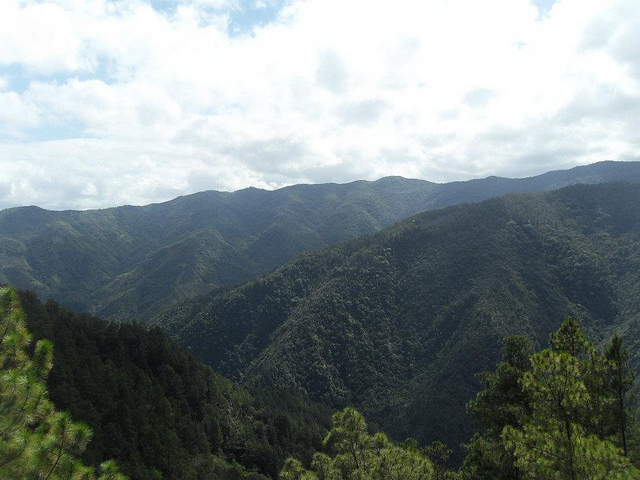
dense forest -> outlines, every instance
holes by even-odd
[[[329,480],[436,480],[557,478],[562,479],[635,479],[640,473],[636,466],[640,453],[638,420],[632,412],[634,377],[622,339],[615,335],[600,351],[586,338],[577,322],[569,317],[550,338],[550,346],[536,353],[526,337],[505,337],[502,360],[494,371],[479,374],[484,387],[468,405],[469,413],[479,418],[481,428],[465,446],[466,455],[459,471],[444,465],[451,451],[440,441],[423,447],[411,437],[397,444],[382,432],[369,429],[362,414],[350,407],[334,414],[330,432],[323,427],[323,410],[282,391],[264,403],[214,373],[157,332],[125,325],[109,326],[96,319],[71,313],[51,302],[43,306],[30,294],[3,287],[0,291],[0,474],[5,478],[26,478],[126,480],[120,469],[133,478]],[[75,336],[69,328],[54,336],[60,342],[54,360],[58,373],[51,372],[52,342],[32,336],[27,329],[26,316],[45,333],[64,324],[82,331],[88,323],[91,328]],[[146,381],[136,377],[137,385],[131,385],[132,376],[147,375]],[[98,354],[106,344],[114,354]],[[316,436],[326,433],[320,445]],[[292,454],[283,462],[280,454]],[[152,386],[152,397],[144,392]]]
[[[275,478],[288,454],[307,459],[320,444],[330,424],[331,411],[320,405],[310,403],[301,395],[283,390],[275,390],[253,394],[223,378],[195,357],[171,341],[158,329],[149,330],[133,324],[111,324],[93,317],[74,313],[51,301],[43,304],[31,293],[21,292],[20,305],[26,315],[26,322],[35,340],[45,339],[53,344],[53,367],[47,379],[50,400],[60,409],[69,412],[73,418],[87,424],[93,432],[93,437],[81,459],[90,465],[97,465],[109,459],[116,459],[123,473],[135,479],[171,478],[176,479],[207,478]]]
[[[58,411],[51,402],[44,382],[51,368],[52,346],[48,340],[33,341],[26,327],[22,306],[17,292],[9,287],[0,287],[0,478],[31,478],[46,479],[81,478],[87,480],[96,480],[96,468],[82,463],[78,457],[86,448],[93,432],[84,424],[74,422],[68,413]],[[125,480],[113,459],[101,463],[98,469],[98,480]]]
[[[632,364],[638,366],[638,336],[640,268],[640,187],[629,183],[569,187],[555,192],[502,197],[477,204],[449,208],[414,216],[371,237],[305,255],[270,274],[223,295],[200,298],[170,310],[158,319],[160,325],[223,373],[250,386],[300,388],[314,399],[339,409],[351,405],[361,410],[369,419],[396,438],[414,437],[423,444],[439,439],[453,447],[455,460],[463,454],[457,447],[472,433],[473,426],[464,414],[465,405],[479,389],[474,373],[488,369],[499,359],[502,337],[523,334],[537,346],[545,345],[547,337],[568,315],[578,319],[597,343],[614,331],[622,331],[633,347]]]
[[[126,206],[101,210],[52,212],[35,207],[16,208],[0,211],[0,281],[34,291],[43,298],[54,298],[65,306],[113,320],[135,320],[143,322],[167,305],[192,296],[231,286],[263,274],[306,251],[324,247],[375,232],[397,221],[419,212],[467,202],[474,202],[504,194],[551,190],[575,183],[594,183],[612,181],[640,182],[640,168],[636,162],[603,162],[524,179],[490,178],[441,184],[390,176],[375,182],[360,181],[348,184],[299,185],[272,191],[247,189],[231,193],[210,191],[178,198],[169,202],[141,207]]]
[[[0,478],[18,478],[290,480],[414,480],[639,478],[640,444],[634,378],[640,363],[640,183],[598,183],[608,175],[624,175],[636,181],[637,165],[604,163],[517,182],[496,178],[462,184],[468,200],[490,197],[504,189],[549,190],[543,193],[521,193],[420,213],[383,228],[411,210],[460,203],[453,184],[438,185],[395,178],[337,186],[302,186],[269,193],[252,189],[230,195],[208,192],[158,205],[85,212],[49,212],[30,208],[0,211],[0,284],[13,274],[46,293],[65,290],[63,301],[85,311],[113,312],[116,323],[74,311],[54,300],[40,301],[36,293],[0,285]],[[245,258],[269,258],[244,271],[235,253],[208,242],[214,237],[228,243]],[[276,266],[305,251],[271,272],[233,288],[231,284]],[[145,312],[144,323],[126,320],[130,311]],[[187,270],[197,265],[200,286],[191,283]],[[291,232],[298,230],[316,241],[297,241]],[[183,249],[197,237],[196,250]],[[239,269],[223,281],[217,276]],[[110,288],[118,295],[100,297]],[[563,182],[580,184],[558,189]]]
[[[614,336],[602,352],[595,349],[582,332],[578,323],[569,317],[551,337],[549,347],[535,353],[526,338],[519,336],[505,338],[502,360],[494,372],[482,372],[484,388],[468,406],[469,412],[480,419],[483,427],[465,446],[466,456],[460,470],[452,471],[441,465],[450,451],[440,441],[421,449],[411,437],[395,446],[384,433],[369,434],[362,414],[349,407],[334,415],[332,429],[323,442],[323,451],[315,453],[309,471],[296,458],[290,458],[281,472],[282,480],[325,480],[348,479],[389,480],[448,479],[452,480],[547,479],[636,479],[640,474],[635,465],[639,460],[638,427],[637,419],[631,415],[630,402],[634,376],[628,365],[628,355],[619,336]]]

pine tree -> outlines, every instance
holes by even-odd
[[[57,412],[48,398],[45,382],[46,377],[51,368],[53,347],[50,342],[42,340],[31,346],[31,337],[25,326],[25,320],[17,292],[9,287],[1,287],[0,292],[0,478],[26,478],[43,480],[70,479],[96,479],[95,470],[78,460],[91,438],[91,430],[84,424],[74,422],[66,412]],[[113,461],[102,463],[99,480],[121,480],[125,479]]]
[[[617,446],[622,449],[624,455],[629,456],[629,429],[628,406],[631,401],[631,391],[634,381],[634,372],[629,368],[628,359],[628,352],[623,348],[621,336],[615,335],[612,339],[604,354],[609,363],[607,371],[606,381],[606,385],[613,398],[612,406],[608,411],[609,416],[610,434],[612,435]]]
[[[533,355],[531,359],[531,370],[525,373],[521,381],[523,391],[531,397],[532,413],[523,427],[505,426],[502,435],[506,446],[513,449],[516,459],[516,465],[525,473],[526,478],[543,479],[627,479],[638,478],[639,472],[612,442],[598,434],[605,430],[606,419],[604,414],[611,402],[611,397],[606,394],[605,376],[608,364],[586,339],[575,320],[567,319],[559,330],[551,336],[551,347]]]
[[[505,337],[501,362],[495,372],[484,372],[478,375],[485,387],[468,405],[468,412],[480,420],[484,429],[481,433],[477,433],[465,447],[467,453],[460,471],[462,479],[517,480],[523,478],[515,463],[514,449],[505,448],[500,434],[506,425],[521,427],[531,415],[530,396],[522,390],[521,380],[525,372],[531,368],[530,358],[533,353],[530,343],[522,336]]]
[[[356,410],[348,407],[344,411],[335,413],[333,419],[333,427],[325,439],[324,446],[329,454],[319,452],[314,455],[310,471],[308,471],[295,459],[288,459],[279,477],[285,480],[430,480],[433,475],[433,464],[418,447],[414,439],[409,439],[397,445],[393,444],[384,433],[369,434],[364,417]]]

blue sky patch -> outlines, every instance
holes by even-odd
[[[195,3],[201,10],[208,11],[212,13],[225,13],[229,15],[228,34],[233,37],[252,33],[255,28],[264,26],[276,20],[283,7],[287,4],[287,0],[241,0],[238,5],[224,8],[212,6],[208,6],[204,3]],[[150,0],[150,3],[155,10],[169,15],[173,14],[179,4],[189,3],[177,0]]]
[[[270,23],[277,19],[280,12],[284,5],[284,1],[273,1],[269,2],[265,2],[260,6],[254,5],[258,2],[251,2],[252,5],[243,5],[241,9],[234,11],[230,17],[229,32],[231,36],[241,35],[251,33],[257,27],[261,27]]]
[[[33,75],[28,72],[19,64],[9,64],[11,65],[0,66],[0,76],[4,77],[7,81],[7,90],[9,90],[20,94],[27,90],[31,81],[34,79]]]
[[[550,11],[553,6],[556,2],[556,0],[531,0],[531,3],[535,5],[538,8],[540,17],[545,17]]]
[[[39,128],[28,131],[28,136],[27,141],[35,142],[72,139],[85,138],[91,138],[91,136],[86,134],[81,126],[74,124],[48,123]]]

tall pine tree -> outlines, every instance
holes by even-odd
[[[523,427],[505,426],[502,435],[506,446],[513,449],[516,459],[516,466],[525,473],[525,478],[542,479],[637,479],[640,473],[614,444],[604,435],[608,429],[606,414],[613,400],[605,381],[610,370],[610,363],[594,349],[584,336],[575,320],[569,318],[551,338],[551,347],[531,356],[531,370],[526,372],[520,382],[523,390],[531,399],[532,413]]]
[[[484,372],[478,375],[485,387],[468,406],[468,412],[480,420],[483,430],[475,435],[465,447],[467,454],[460,470],[461,478],[467,480],[519,480],[523,478],[519,469],[515,464],[515,456],[512,448],[507,448],[501,438],[502,430],[508,425],[521,428],[531,414],[531,404],[528,393],[524,392],[520,383],[525,373],[531,366],[530,360],[533,350],[526,338],[519,336],[505,337],[501,362],[495,372]]]

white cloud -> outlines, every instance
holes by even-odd
[[[36,128],[40,125],[41,121],[39,108],[33,104],[30,100],[12,91],[2,91],[0,90],[0,138],[4,135],[17,138],[21,138],[25,136],[25,130]]]
[[[544,3],[544,16],[529,0],[450,0],[378,2],[325,0],[287,1],[276,20],[239,36],[229,31],[235,12],[272,8],[273,2],[210,0],[167,2],[172,8],[156,11],[147,2],[62,1],[54,2],[0,2],[0,167],[4,173],[1,206],[36,203],[46,206],[83,208],[156,201],[206,188],[235,189],[250,185],[271,187],[300,182],[346,181],[394,174],[444,181],[493,174],[524,175],[605,159],[637,157],[640,98],[640,56],[637,52],[640,12],[631,0],[566,0]]]

